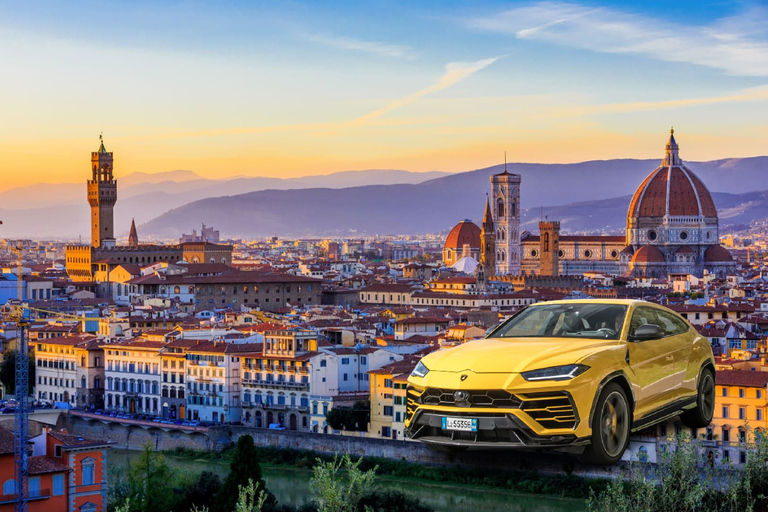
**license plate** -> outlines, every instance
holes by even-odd
[[[477,431],[477,419],[464,418],[448,417],[442,417],[442,429],[446,430],[469,431],[473,432]]]

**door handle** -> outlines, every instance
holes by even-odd
[[[671,361],[673,360],[673,356],[671,355],[665,357],[666,361]]]

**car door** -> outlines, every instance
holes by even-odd
[[[688,333],[689,329],[688,324],[672,313],[661,309],[657,309],[656,313],[660,323],[659,324],[665,334],[665,338],[669,338],[671,353],[673,358],[671,371],[674,373],[674,398],[680,398],[682,393],[682,387],[689,361],[690,361],[692,348],[692,338]]]
[[[641,417],[667,403],[675,394],[675,376],[673,367],[674,355],[674,341],[669,337],[663,337],[658,339],[642,341],[628,341],[627,346],[629,358],[629,365],[634,374],[634,386],[636,405],[635,409],[637,417]],[[646,306],[639,306],[633,309],[628,336],[628,340],[632,340],[632,335],[639,326],[647,324],[661,325],[655,308]]]

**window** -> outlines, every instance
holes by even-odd
[[[756,397],[757,399],[761,399],[762,397],[762,391],[761,389],[757,389],[756,392]]]
[[[42,496],[41,495],[40,482],[40,477],[38,476],[36,477],[29,477],[28,482],[28,494],[30,498],[34,498]]]
[[[391,406],[384,406],[383,410],[383,414],[387,416],[392,416],[393,414],[393,407]]]
[[[747,456],[745,451],[741,451],[740,454],[740,463],[742,464],[746,464],[747,460]]]
[[[739,407],[739,419],[742,420],[746,419],[746,408],[741,407],[740,409]]]
[[[739,429],[739,442],[746,442],[746,430],[744,429]]]
[[[325,359],[322,359],[320,362],[320,367],[326,367],[327,364]]]
[[[82,485],[93,485],[95,481],[95,459],[88,457],[82,461],[81,465],[82,469]]]
[[[349,363],[349,358],[342,358],[341,363],[343,365],[348,365]]]
[[[725,419],[729,418],[728,417],[728,406],[723,406],[722,409],[722,417]]]
[[[756,410],[756,420],[761,421],[762,419],[762,410],[758,408]]]
[[[744,398],[745,392],[746,391],[742,388],[739,388],[739,396],[740,398]]]
[[[65,478],[63,474],[54,474],[53,477],[53,483],[52,496],[59,496],[64,494],[64,484]]]
[[[729,450],[725,449],[724,451],[723,449],[723,462],[725,463],[730,462]]]
[[[12,479],[6,480],[3,485],[3,494],[7,495],[11,495],[16,493],[16,487],[15,480]]]
[[[57,457],[61,457],[62,455],[62,446],[60,445],[55,445],[54,450],[54,456]]]
[[[727,397],[728,395],[728,389],[725,387],[723,387],[722,390],[722,395],[723,397]]]

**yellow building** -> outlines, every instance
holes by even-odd
[[[752,441],[754,432],[766,431],[766,406],[768,406],[768,372],[733,370],[716,371],[716,392],[714,416],[712,426],[708,428],[706,433],[707,439],[719,440],[720,460],[728,459],[738,465],[746,462],[746,452],[743,447],[743,442]]]
[[[370,394],[371,414],[368,429],[368,435],[372,437],[381,437],[395,439],[404,439],[404,425],[406,402],[406,394],[407,378],[420,359],[420,356],[411,356],[399,361],[395,362],[376,370],[369,371],[370,381]]]

